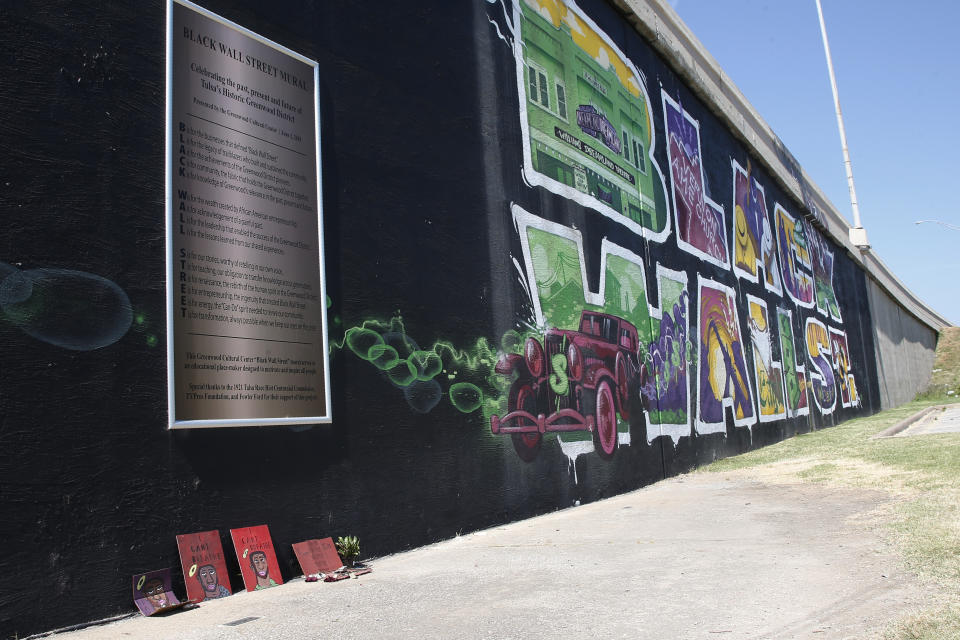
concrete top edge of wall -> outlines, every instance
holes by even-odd
[[[937,331],[953,324],[935,311],[905,286],[873,250],[862,251],[849,240],[850,224],[810,178],[785,146],[733,82],[728,78],[718,63],[680,18],[666,0],[611,0],[640,33],[666,58],[667,63],[689,86],[715,115],[728,125],[735,136],[748,146],[780,185],[798,201],[807,207],[806,214],[849,254],[895,300],[920,321]]]

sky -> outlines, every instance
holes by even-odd
[[[872,250],[921,299],[955,325],[960,324],[960,209],[952,190],[959,182],[957,155],[960,148],[960,38],[955,30],[960,21],[960,3],[949,0],[922,0],[913,4],[881,0],[865,3],[852,0],[821,0],[839,93],[862,223],[867,231]],[[671,0],[674,9],[848,222],[853,219],[831,89],[815,0]],[[919,220],[937,220],[959,228],[955,229],[936,223],[914,224]]]

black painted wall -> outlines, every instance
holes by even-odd
[[[751,430],[728,425],[726,434],[645,441],[639,420],[632,443],[609,461],[588,453],[572,463],[549,441],[532,464],[518,460],[508,438],[493,436],[481,412],[462,413],[445,400],[423,414],[378,370],[346,349],[332,349],[333,424],[301,428],[270,427],[169,432],[167,428],[164,211],[165,11],[164,2],[104,3],[76,0],[69,2],[5,2],[0,9],[0,94],[6,103],[0,123],[0,207],[5,225],[0,240],[0,352],[0,540],[0,627],[5,638],[131,611],[129,579],[135,572],[178,564],[175,534],[219,528],[229,556],[228,528],[268,523],[286,579],[299,573],[289,544],[306,538],[356,534],[368,558],[629,490],[689,468],[880,408],[864,274],[836,247],[835,280],[863,407],[756,426]],[[519,293],[510,259],[521,251],[509,210],[512,202],[542,217],[582,229],[588,251],[597,252],[604,237],[690,276],[693,326],[698,272],[737,287],[740,305],[745,292],[731,275],[678,251],[673,235],[664,244],[640,243],[622,226],[523,180],[514,59],[487,19],[499,10],[488,2],[384,3],[209,0],[205,7],[319,62],[327,279],[332,343],[366,320],[386,321],[400,313],[407,333],[425,347],[441,340],[465,348],[485,336],[493,345],[517,320]],[[706,181],[713,201],[731,203],[730,159],[750,156],[614,9],[599,0],[580,4],[646,75],[657,129],[659,165],[668,171],[658,87],[663,84],[700,123]],[[759,168],[769,202],[789,203],[795,216],[804,211]],[[30,316],[17,313],[24,278],[34,277]],[[109,339],[114,331],[123,336],[101,348],[77,350]],[[117,300],[116,288],[129,298],[129,318]],[[55,284],[69,270],[70,285]],[[600,269],[586,258],[594,279]]]

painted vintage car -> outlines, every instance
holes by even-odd
[[[548,329],[542,343],[532,336],[526,340],[522,354],[503,354],[495,367],[495,372],[513,378],[508,398],[508,413],[491,417],[491,431],[495,434],[509,434],[520,458],[528,462],[537,458],[545,432],[587,431],[592,432],[596,450],[605,458],[612,457],[617,447],[617,415],[627,421],[636,399],[640,400],[639,390],[646,381],[646,367],[638,357],[638,332],[633,324],[616,316],[583,310],[578,330]]]

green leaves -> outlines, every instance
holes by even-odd
[[[335,543],[336,548],[339,555],[344,561],[352,560],[359,556],[360,552],[359,539],[355,536],[347,536],[345,537],[338,537]]]

